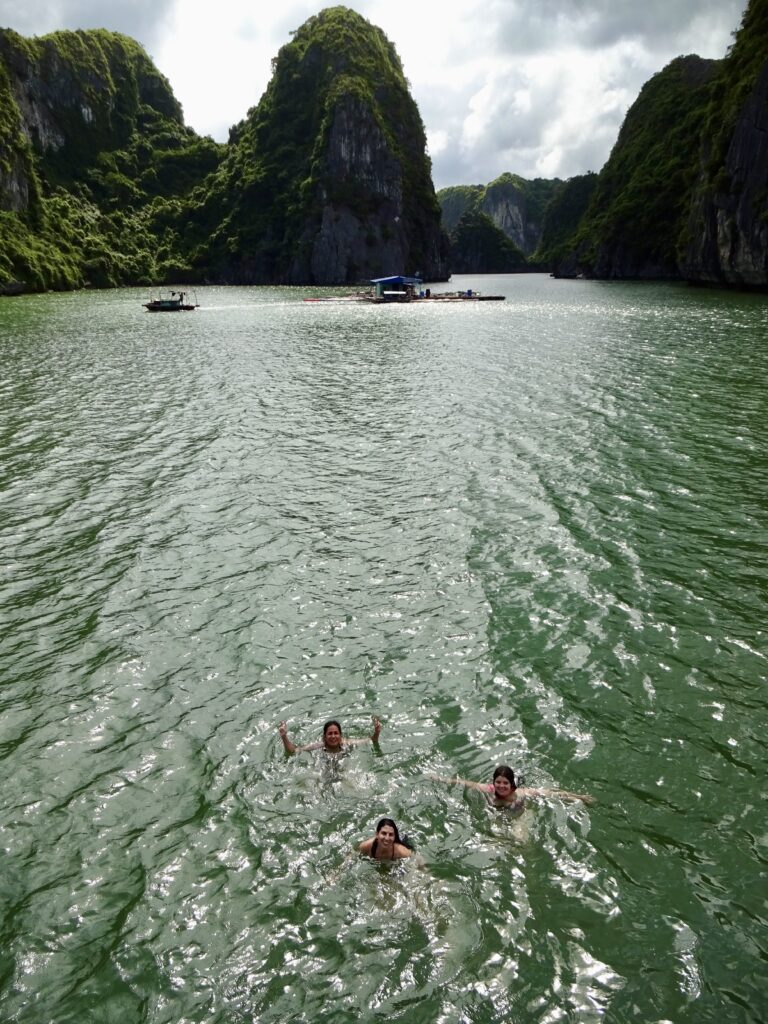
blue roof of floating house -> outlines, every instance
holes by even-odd
[[[422,280],[417,277],[412,277],[400,275],[396,275],[394,276],[384,277],[376,279],[371,279],[370,283],[374,285],[379,284],[394,284],[415,286],[421,284]]]

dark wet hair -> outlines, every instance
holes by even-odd
[[[513,770],[508,765],[498,765],[493,774],[493,782],[499,777],[504,777],[510,782],[513,789],[516,789],[517,787]]]
[[[329,720],[324,724],[323,729],[323,738],[324,740],[328,729],[332,726],[336,726],[338,729],[340,734],[343,736],[343,732],[341,726],[339,722],[335,720]]]

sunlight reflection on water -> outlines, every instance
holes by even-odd
[[[5,953],[0,956],[0,1010],[7,1021],[234,1022],[378,1020],[491,1024],[513,1021],[671,1020],[715,1024],[761,1002],[758,929],[765,924],[750,895],[760,870],[763,742],[758,727],[766,660],[766,308],[760,299],[662,286],[602,285],[528,276],[467,285],[508,294],[507,303],[391,309],[303,304],[294,289],[201,289],[194,317],[140,317],[141,298],[121,291],[0,301],[0,484],[4,494],[0,738],[6,796],[1,819]],[[514,821],[487,808],[480,794],[427,780],[429,774],[485,780],[496,763],[511,763],[530,785],[594,792],[595,807],[540,800]],[[275,729],[283,717],[299,743],[317,740],[323,720],[339,716],[350,737],[368,736],[374,713],[385,721],[380,748],[359,746],[340,764],[309,753],[285,758]],[[383,867],[348,855],[382,815],[392,815],[412,837],[425,864]]]

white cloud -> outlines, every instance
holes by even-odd
[[[695,52],[704,57],[723,57],[746,0],[534,0],[420,0],[346,0],[350,6],[380,28],[396,46],[427,130],[435,185],[488,182],[505,170],[527,176],[567,176],[601,168],[616,138],[624,115],[645,81],[679,54]],[[272,59],[294,30],[324,5],[308,0],[285,0],[280,5],[255,7],[252,0],[219,0],[211,5],[185,0],[138,0],[121,6],[101,0],[28,0],[0,0],[0,23],[30,36],[61,28],[101,26],[129,34],[141,42],[170,81],[188,123],[199,132],[225,141],[229,128],[258,102],[269,80]]]
[[[124,33],[139,41],[147,47],[166,31],[166,20],[179,0],[134,0],[129,4],[110,5],[102,0],[30,0],[23,2],[17,0],[0,0],[0,26],[12,28],[24,35],[43,35],[59,29],[102,28]]]

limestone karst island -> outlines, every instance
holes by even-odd
[[[394,47],[380,30],[346,7],[327,8],[309,19],[278,52],[267,91],[221,145],[190,130],[168,83],[136,41],[105,30],[61,32],[30,39],[0,28],[0,290],[4,293],[176,282],[247,284],[352,284],[390,273],[418,274],[426,280],[446,280],[452,272],[521,272],[538,269],[569,277],[667,279],[759,289],[768,285],[768,0],[750,0],[729,52],[719,61],[680,56],[646,83],[626,118],[603,170],[564,181],[524,180],[511,172],[488,184],[434,189],[423,124]]]

